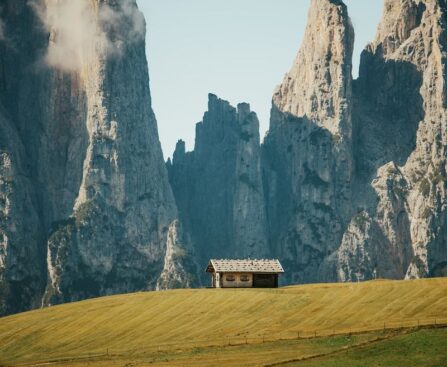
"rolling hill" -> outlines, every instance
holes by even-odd
[[[0,366],[28,365],[99,366],[201,366],[207,365],[230,366],[256,366],[273,365],[279,362],[291,362],[290,366],[307,366],[299,359],[320,356],[330,360],[340,358],[339,352],[355,349],[356,353],[399,340],[419,340],[425,333],[436,340],[447,340],[447,331],[443,328],[426,330],[423,326],[431,327],[447,324],[447,278],[404,281],[381,280],[354,284],[322,284],[286,287],[278,289],[237,289],[233,290],[193,289],[128,294],[95,299],[37,310],[0,319]]]

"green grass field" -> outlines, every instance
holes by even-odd
[[[344,367],[387,366],[394,367],[398,366],[407,367],[443,367],[447,366],[447,328],[442,329],[422,330],[390,338],[381,342],[371,343],[364,346],[317,358],[282,364],[285,367]]]
[[[407,350],[416,353],[415,359],[425,355],[442,360],[447,354],[436,357],[435,349],[447,350],[446,331],[442,328],[417,330],[417,325],[447,324],[447,278],[407,281],[378,281],[353,284],[325,284],[298,286],[267,290],[257,289],[218,290],[210,289],[139,293],[101,298],[29,312],[0,319],[0,365],[7,366],[27,365],[80,366],[264,366],[287,361],[287,366],[369,366],[369,364],[358,364],[363,355],[371,360],[371,366],[411,366],[411,364],[393,364],[391,360],[382,362],[373,360],[379,349],[384,348],[382,354]],[[411,348],[411,343],[420,345],[422,349]],[[321,356],[311,360],[305,358]]]

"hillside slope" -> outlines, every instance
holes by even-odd
[[[354,332],[382,331],[385,322],[386,328],[422,324],[447,323],[447,278],[406,281],[377,281],[354,284],[325,284],[298,286],[270,290],[253,289],[225,290],[203,289],[129,294],[102,298],[48,308],[16,315],[0,319],[0,365],[6,365],[98,355],[106,353],[127,357],[159,351],[187,350],[232,344],[262,344],[263,340],[268,341],[297,338],[299,331],[301,337],[324,336]],[[290,353],[295,351],[289,347],[284,349]]]

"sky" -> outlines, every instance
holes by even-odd
[[[147,51],[153,108],[157,118],[160,138],[165,158],[172,156],[177,139],[186,140],[187,151],[194,148],[195,124],[201,120],[207,108],[208,93],[213,93],[235,106],[242,102],[250,103],[252,111],[256,112],[260,121],[261,140],[268,128],[272,95],[275,87],[281,83],[284,75],[291,67],[299,48],[304,33],[310,0],[137,0],[139,7],[144,13],[147,24]],[[345,0],[356,34],[354,57],[354,78],[358,73],[358,68],[361,50],[374,38],[382,10],[383,0]]]

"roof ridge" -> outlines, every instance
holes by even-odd
[[[279,260],[280,259],[253,259],[248,258],[244,259],[211,259],[209,265],[211,264],[214,271],[223,272],[242,272],[275,273],[280,273],[284,272],[283,268]]]

